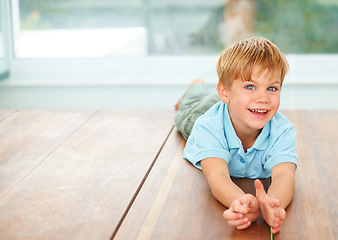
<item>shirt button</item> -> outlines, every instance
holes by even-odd
[[[240,161],[241,163],[245,163],[245,160],[241,158]]]

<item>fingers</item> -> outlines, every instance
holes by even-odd
[[[284,209],[276,209],[274,215],[275,213],[275,216],[272,225],[271,223],[272,231],[273,234],[278,233],[281,227],[284,222],[284,221],[286,218],[286,213]]]
[[[223,216],[226,220],[237,220],[243,218],[243,214],[235,212],[231,209],[227,209],[229,210],[224,211]]]
[[[283,223],[284,222],[277,223],[276,221],[273,225],[271,232],[274,234],[278,233]]]
[[[278,211],[275,211],[275,222],[273,227],[280,227],[283,223],[286,217],[286,214],[284,209],[278,209]]]
[[[232,209],[228,209],[223,213],[223,217],[228,220],[228,224],[231,226],[233,226],[240,230],[247,228],[251,225],[251,223],[248,218],[244,217],[244,215],[243,214],[234,212]]]
[[[238,228],[238,229],[242,229],[247,228],[244,226],[248,226],[246,227],[250,226],[251,223],[250,222],[248,218],[240,218],[242,219],[234,220],[229,220],[228,223],[230,226],[234,226]]]
[[[235,227],[239,230],[242,230],[248,228],[251,224],[252,223],[248,220],[247,219],[246,223],[245,223],[242,225],[238,225]]]
[[[286,217],[286,213],[285,210],[280,207],[280,201],[277,199],[273,199],[269,197],[269,196],[265,194],[264,200],[260,202],[261,209],[261,213],[264,219],[272,229],[272,233],[277,233],[282,225]],[[261,186],[256,186],[258,187],[258,191],[256,192],[259,192],[259,187]]]
[[[230,208],[223,213],[223,217],[227,220],[228,220],[228,224],[235,227],[240,230],[243,229],[247,228],[251,225],[252,221],[255,221],[259,215],[259,205],[258,201],[255,196],[254,196],[250,194],[245,194],[247,195],[244,195],[238,199],[234,200],[231,205]]]
[[[259,204],[258,203],[257,199],[252,195],[251,194],[247,194],[242,197],[241,198],[234,201],[233,202],[230,207],[231,209],[232,207],[233,211],[244,214],[247,214],[250,210],[250,208],[254,207]]]
[[[249,207],[253,205],[257,202],[257,200],[254,196],[250,194],[248,194],[244,195],[240,200],[240,203],[244,206],[248,208]]]
[[[279,232],[280,231],[280,227],[276,228],[272,228],[271,232],[273,233],[271,234],[275,234]]]
[[[243,204],[241,199],[239,199],[234,201],[233,202],[230,207],[230,209],[231,209],[235,212],[243,214],[247,214],[249,210],[248,208],[248,204],[244,201],[244,202]]]
[[[282,225],[284,221],[284,220],[280,221],[275,222],[273,227],[272,228],[271,232],[274,234],[278,233],[279,232]]]
[[[284,221],[286,217],[286,213],[284,209],[280,208],[279,209],[280,204],[278,200],[276,202],[275,200],[271,201],[272,199],[269,200],[269,205],[271,208],[271,214],[275,220],[276,221]]]
[[[249,221],[249,219],[245,217],[241,216],[240,218],[232,220],[228,220],[229,225],[235,227],[247,224]]]
[[[275,216],[277,217],[282,221],[284,221],[286,217],[286,213],[284,209],[278,209],[278,210]]]
[[[280,206],[280,201],[278,199],[266,198],[265,200],[267,205],[271,208],[279,208]]]
[[[266,193],[264,189],[264,187],[262,183],[259,179],[256,179],[254,183],[256,191],[256,196],[259,201],[262,201],[266,195]]]

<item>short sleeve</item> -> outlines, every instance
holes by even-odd
[[[290,162],[296,164],[297,167],[296,138],[296,133],[295,128],[291,125],[286,128],[282,131],[278,137],[274,137],[271,139],[274,139],[270,146],[271,146],[266,155],[266,161],[264,165],[265,170],[271,172],[272,168],[278,164],[286,162]]]
[[[201,169],[200,165],[200,161],[207,158],[214,157],[223,159],[228,162],[231,160],[231,156],[229,152],[229,149],[225,140],[224,130],[215,128],[204,122],[197,121],[194,126],[191,134],[187,141],[186,146],[184,152],[184,158],[191,162],[197,168]]]

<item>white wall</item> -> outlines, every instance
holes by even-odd
[[[217,55],[211,56],[170,56],[124,57],[100,59],[18,60],[12,60],[11,67],[11,78],[0,83],[0,108],[42,108],[65,109],[112,109],[120,108],[171,109],[192,79],[198,77],[204,79],[210,90],[214,90],[217,82],[216,67]],[[290,71],[286,77],[282,92],[281,109],[338,109],[338,55],[286,55],[290,65]]]

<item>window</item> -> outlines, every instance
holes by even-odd
[[[6,26],[7,26],[6,8],[5,3],[4,1],[0,1],[0,80],[5,78],[8,77],[9,73],[8,56],[8,47],[7,42],[8,44],[7,37],[7,30]]]
[[[193,55],[218,54],[226,44],[251,35],[262,35],[273,41],[286,53],[338,53],[338,33],[337,27],[338,3],[333,0],[232,0],[185,0],[61,0],[57,1],[49,0],[12,0],[13,17],[21,19],[13,19],[14,26],[15,54],[16,58],[56,58],[111,57],[125,55],[141,56],[150,55]]]
[[[264,36],[272,41],[285,53],[291,67],[283,85],[283,93],[282,108],[337,108],[338,78],[338,27],[338,0],[332,0],[149,0],[0,0],[7,3],[7,21],[9,44],[5,51],[9,49],[10,71],[11,78],[5,85],[11,90],[6,93],[15,102],[20,100],[23,106],[30,107],[35,98],[37,103],[46,102],[60,108],[78,107],[78,101],[84,106],[122,108],[159,107],[172,108],[172,101],[180,95],[192,79],[199,77],[205,81],[210,89],[214,90],[217,80],[215,65],[221,51],[232,42],[254,35]],[[57,105],[62,98],[64,105]],[[156,95],[156,100],[149,98]],[[59,93],[66,94],[60,97]]]
[[[165,55],[215,53],[223,46],[219,32],[220,26],[223,22],[223,0],[219,0],[211,2],[206,0],[192,1],[165,1],[123,0],[108,1],[86,0],[82,1],[74,0],[49,1],[43,0],[17,0],[17,5],[13,3],[14,10],[19,11],[16,15],[21,17],[16,27],[15,44],[15,56],[19,58],[70,57],[107,57],[123,55]],[[211,24],[215,26],[211,29],[209,28]]]

